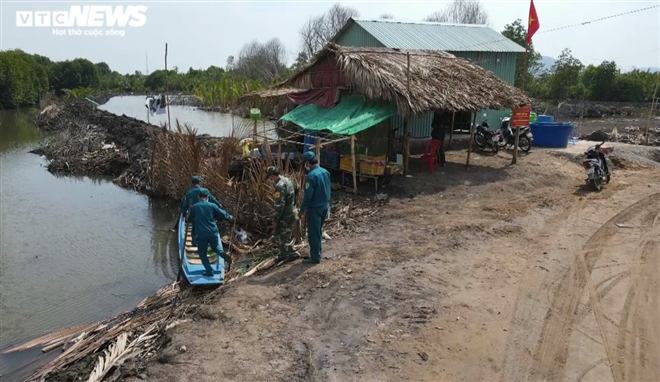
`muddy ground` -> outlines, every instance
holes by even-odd
[[[660,318],[660,171],[656,168],[620,162],[609,185],[599,194],[584,188],[583,169],[569,157],[535,149],[512,168],[509,154],[473,154],[471,169],[464,169],[465,151],[449,151],[447,167],[432,175],[425,171],[391,185],[386,191],[389,201],[352,235],[328,240],[324,245],[324,261],[318,266],[306,266],[297,262],[221,287],[198,309],[192,321],[173,329],[171,342],[158,359],[132,380],[160,381],[484,381],[660,381],[660,334],[657,323]]]

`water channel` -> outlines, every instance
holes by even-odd
[[[44,158],[29,153],[43,137],[31,120],[30,110],[0,112],[0,350],[54,330],[95,321],[131,309],[141,300],[175,278],[178,265],[175,234],[171,231],[178,209],[175,204],[152,200],[143,195],[117,187],[110,179],[100,178],[57,176],[47,172]],[[206,112],[183,106],[170,106],[171,119],[189,123],[201,133],[219,136],[228,134],[232,127],[232,116]],[[37,350],[0,357],[0,378],[4,381],[19,380],[49,358]],[[115,113],[147,120],[143,96],[114,97],[99,108]],[[150,117],[150,122],[156,124],[167,121],[165,115]]]

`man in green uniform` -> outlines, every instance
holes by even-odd
[[[191,206],[195,204],[199,201],[199,196],[202,191],[205,190],[208,192],[208,198],[210,202],[216,205],[220,208],[222,208],[222,206],[212,194],[205,188],[201,187],[201,178],[198,176],[192,176],[192,182],[193,186],[186,194],[181,206],[181,212],[187,220],[187,213]],[[193,246],[197,245],[196,244],[196,240],[195,229],[193,225],[193,230],[191,233]]]
[[[280,251],[277,261],[291,260],[300,256],[298,252],[293,248],[292,242],[294,225],[298,219],[298,212],[296,208],[296,199],[297,193],[296,186],[289,178],[281,176],[278,167],[270,166],[267,170],[267,175],[271,184],[275,186],[273,225],[275,239]]]
[[[322,255],[322,249],[321,245],[322,235],[322,228],[328,214],[330,199],[330,176],[328,171],[319,166],[315,154],[311,151],[304,153],[302,159],[306,169],[309,171],[305,181],[304,192],[304,198],[300,210],[300,215],[307,213],[307,225],[308,237],[310,248],[310,258],[305,260],[304,263],[311,264],[316,264],[320,263]]]
[[[199,193],[199,201],[190,208],[190,213],[188,218],[197,234],[197,247],[199,256],[205,269],[204,276],[213,277],[213,270],[207,256],[208,247],[219,256],[223,258],[230,269],[232,261],[231,257],[226,254],[219,239],[219,230],[216,223],[216,219],[231,221],[234,218],[225,211],[221,209],[215,204],[209,202],[210,193],[206,189],[202,189]]]

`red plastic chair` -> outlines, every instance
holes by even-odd
[[[442,143],[440,140],[434,140],[432,139],[427,142],[425,147],[425,151],[419,159],[418,166],[418,170],[421,169],[422,163],[426,162],[429,171],[432,175],[435,166],[439,168],[439,162],[438,158],[437,153]]]

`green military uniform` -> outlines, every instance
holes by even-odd
[[[274,185],[275,189],[274,198],[274,207],[273,222],[275,226],[274,236],[280,252],[278,259],[281,260],[299,256],[298,252],[294,249],[292,243],[294,226],[298,219],[298,215],[296,207],[296,190],[297,188],[289,178],[280,176]],[[279,175],[279,170],[275,167],[269,167],[267,170],[267,176]]]

